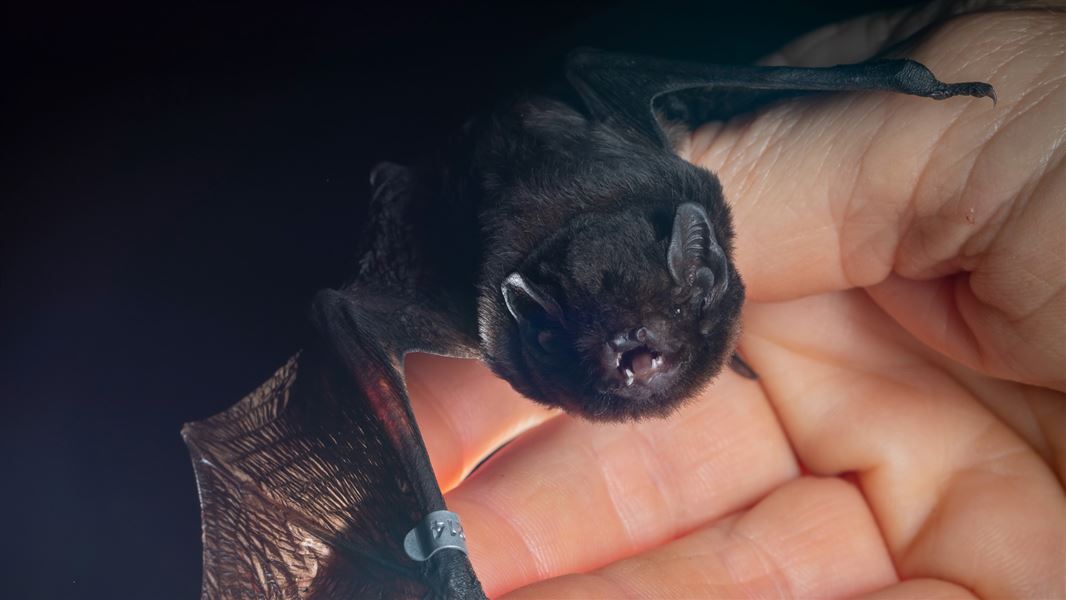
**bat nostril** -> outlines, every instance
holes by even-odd
[[[636,328],[619,332],[608,338],[606,343],[610,349],[616,352],[622,352],[627,351],[635,347],[652,343],[656,340],[646,327],[641,326]]]

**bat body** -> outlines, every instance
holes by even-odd
[[[542,97],[527,98],[468,124],[443,160],[412,167],[382,163],[371,174],[373,197],[357,276],[345,289],[320,291],[313,303],[314,340],[261,388],[225,412],[183,429],[194,462],[204,512],[204,598],[484,597],[465,552],[461,525],[445,506],[408,403],[402,379],[402,356],[411,351],[480,358],[524,396],[590,419],[615,420],[667,415],[728,364],[752,374],[733,353],[745,288],[732,262],[733,221],[715,176],[674,156],[669,122],[685,126],[729,116],[785,95],[818,90],[885,90],[941,99],[955,95],[992,96],[992,87],[982,83],[944,84],[912,61],[882,61],[820,69],[696,65],[583,50],[571,56],[567,76],[582,101],[573,104]]]

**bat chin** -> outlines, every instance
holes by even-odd
[[[670,416],[689,396],[680,387],[680,379],[677,367],[647,375],[646,379],[637,377],[636,372],[610,387],[605,387],[566,403],[564,407],[568,412],[575,413],[591,421],[604,422],[631,421]]]
[[[670,386],[664,385],[661,390],[656,390],[649,386],[641,387],[637,393],[601,393],[596,398],[587,400],[575,408],[568,408],[569,412],[576,413],[589,420],[599,422],[611,422],[638,421],[651,418],[660,418],[669,416],[684,402],[685,396],[671,392]]]
[[[689,399],[700,386],[692,384],[697,380],[692,375],[692,360],[689,354],[648,343],[613,349],[606,349],[596,357],[591,373],[583,368],[568,369],[565,376],[560,376],[561,371],[529,369],[530,378],[525,380],[526,385],[515,385],[516,389],[537,402],[564,409],[568,413],[595,422],[616,422],[668,417]],[[591,361],[586,359],[573,363],[588,366]]]

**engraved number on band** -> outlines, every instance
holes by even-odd
[[[404,548],[409,557],[416,561],[425,561],[441,550],[450,548],[466,553],[466,538],[458,515],[449,511],[436,511],[429,514],[406,535],[404,541]]]

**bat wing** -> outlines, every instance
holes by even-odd
[[[204,555],[203,599],[316,599],[412,597],[485,598],[465,553],[445,547],[425,560],[412,559],[410,543],[419,559],[443,543],[466,544],[461,528],[447,511],[406,394],[402,376],[402,356],[414,348],[443,354],[464,354],[472,342],[461,317],[440,294],[440,290],[426,286],[403,291],[370,276],[342,291],[320,291],[312,306],[314,341],[257,390],[223,413],[185,426],[182,433],[192,456],[202,507]]]
[[[956,96],[995,97],[992,85],[980,82],[948,84],[940,81],[924,66],[912,60],[876,60],[863,63],[819,68],[706,65],[581,49],[571,53],[567,63],[567,78],[579,93],[593,119],[610,123],[618,129],[635,135],[654,145],[667,148],[672,145],[656,114],[693,125],[705,121],[725,118],[783,96],[815,91],[881,90],[938,99]]]

